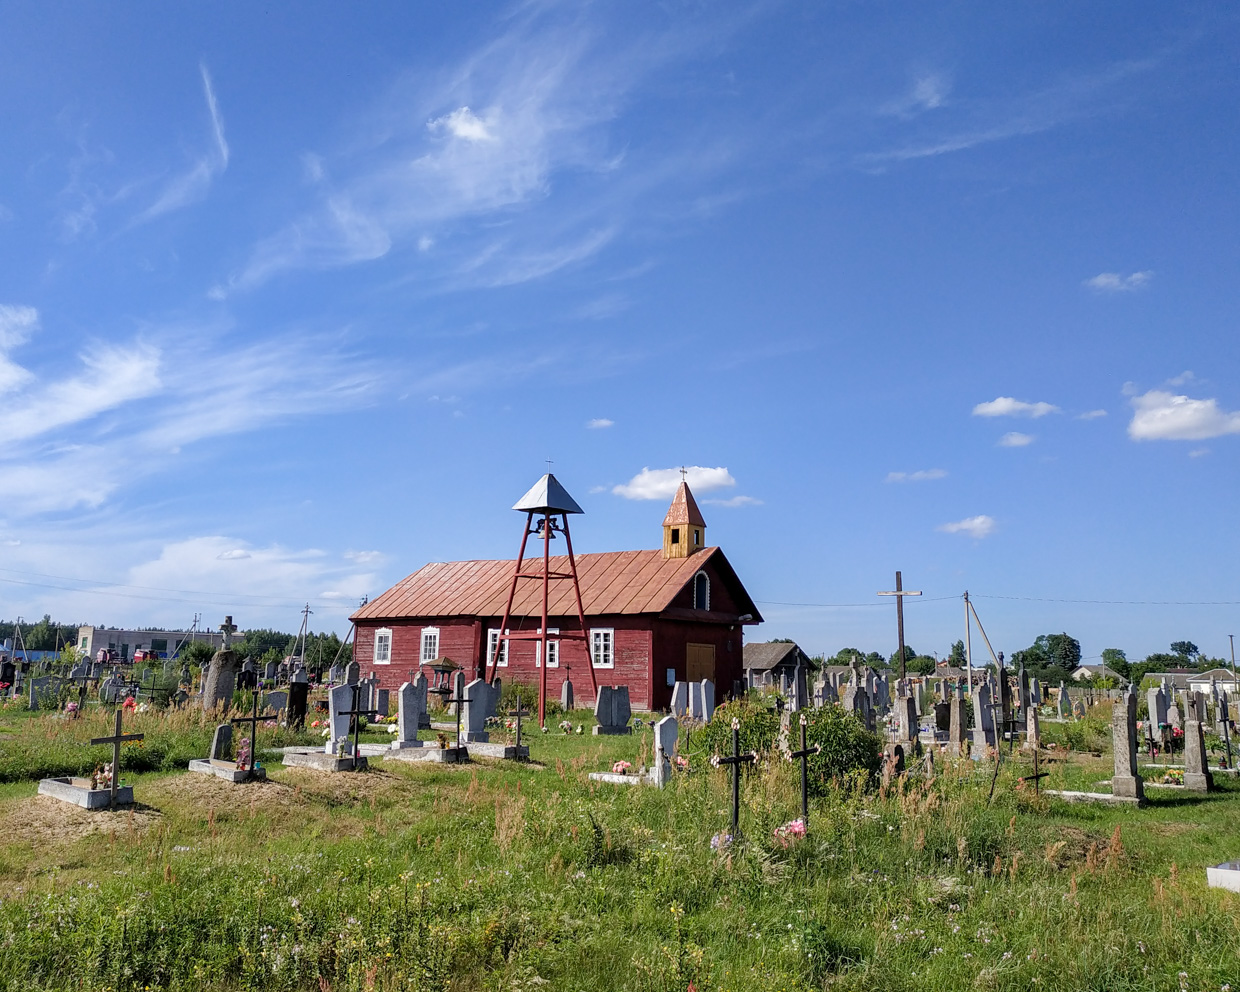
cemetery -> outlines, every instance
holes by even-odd
[[[724,695],[709,681],[673,685],[666,712],[635,710],[624,686],[602,686],[592,707],[549,705],[540,726],[535,686],[452,675],[436,687],[422,672],[390,695],[354,665],[308,682],[296,713],[288,690],[259,677],[251,690],[223,684],[228,645],[188,678],[185,699],[139,704],[128,683],[109,693],[109,673],[30,706],[29,686],[0,703],[0,987],[121,989],[870,988],[1226,989],[1239,975],[1240,784],[1233,774],[1227,698],[1165,688],[1071,696],[1008,669],[976,669],[973,682],[910,676],[861,664],[771,682]]]

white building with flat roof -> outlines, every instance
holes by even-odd
[[[215,650],[219,650],[223,643],[223,636],[220,632],[179,630],[129,629],[106,627],[83,626],[79,628],[77,648],[85,656],[96,658],[100,650],[115,651],[120,660],[129,661],[137,650],[150,651],[160,657],[173,657],[184,645],[194,641],[207,643]]]

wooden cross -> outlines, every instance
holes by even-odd
[[[716,767],[726,765],[732,768],[732,814],[731,825],[733,837],[737,836],[739,820],[739,785],[740,765],[755,762],[757,757],[753,752],[741,754],[739,750],[739,719],[734,717],[731,724],[732,736],[732,755],[728,757],[713,756],[710,763]]]
[[[260,716],[258,712],[259,707],[260,689],[253,689],[253,703],[251,715],[234,718],[229,722],[233,724],[240,724],[249,723],[251,727],[250,736],[250,752],[248,765],[244,769],[247,773],[247,779],[254,769],[257,749],[256,731],[258,720],[278,720],[278,714],[267,714]]]
[[[807,717],[803,712],[799,718],[800,727],[801,749],[790,753],[790,759],[799,759],[801,764],[801,790],[802,820],[804,825],[808,829],[808,773],[807,760],[810,755],[821,753],[821,744],[816,744],[811,747],[807,746]]]
[[[355,718],[365,716],[370,717],[378,715],[378,710],[370,710],[364,711],[360,709],[360,702],[361,684],[355,684],[351,686],[353,697],[352,710],[342,711],[340,715],[352,717],[352,727],[354,739],[353,754],[353,768],[356,769],[357,765],[361,721]],[[459,734],[459,718],[458,720],[458,736]]]
[[[902,589],[902,575],[900,571],[895,571],[896,587],[894,591],[880,591],[876,595],[896,597],[900,670],[900,679],[906,678],[906,667],[903,614],[903,597],[908,596],[922,596],[922,591],[907,591]]]
[[[458,704],[456,708],[456,746],[459,750],[461,746],[461,726],[462,708],[463,704],[473,702],[472,698],[463,697],[455,698],[450,695],[442,701],[446,704]]]
[[[145,738],[143,733],[131,734],[122,734],[122,723],[124,707],[118,707],[115,712],[115,731],[113,736],[90,739],[91,746],[111,744],[113,748],[112,772],[110,787],[110,805],[115,807],[119,784],[120,752],[122,743],[132,741],[141,741]]]
[[[515,710],[509,711],[508,715],[516,717],[516,746],[518,750],[518,760],[520,760],[519,750],[521,746],[521,717],[530,715],[530,711],[525,710],[519,696]]]

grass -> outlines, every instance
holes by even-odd
[[[461,767],[375,761],[369,773],[331,776],[271,764],[268,784],[237,786],[173,770],[132,774],[138,809],[91,815],[34,795],[33,779],[0,787],[0,989],[478,989],[908,989],[1240,989],[1240,896],[1205,888],[1204,867],[1240,854],[1240,786],[1229,779],[1210,797],[1158,789],[1145,809],[1071,805],[1037,796],[1016,780],[1030,770],[1027,756],[1004,760],[990,802],[991,766],[983,762],[943,763],[933,781],[901,780],[877,789],[856,778],[840,782],[812,804],[809,837],[785,849],[773,840],[773,829],[798,813],[797,777],[788,762],[768,761],[746,775],[740,841],[712,852],[711,837],[728,828],[729,780],[682,738],[693,768],[665,790],[592,784],[585,774],[623,758],[639,765],[651,750],[649,730],[626,738],[531,733],[531,765],[484,761]],[[1109,778],[1111,760],[1054,749],[1047,787],[1079,788]],[[0,713],[0,747],[47,740],[53,717],[12,720]]]

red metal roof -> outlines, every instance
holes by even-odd
[[[762,619],[720,548],[708,548],[682,559],[664,559],[660,549],[582,554],[575,557],[585,615],[661,613],[709,560],[723,579],[729,582],[741,611],[751,613],[755,621]],[[429,563],[353,613],[352,620],[422,617],[467,616],[500,617],[504,612],[515,563],[511,560]],[[515,616],[541,615],[542,581],[520,580],[512,608]],[[550,585],[549,615],[570,616],[577,612],[571,580],[553,580]],[[555,556],[550,559],[551,572],[568,572],[568,556]],[[541,558],[526,559],[522,570],[541,573]]]
[[[683,480],[677,490],[666,514],[663,526],[690,525],[705,527],[705,521],[687,484]]]

